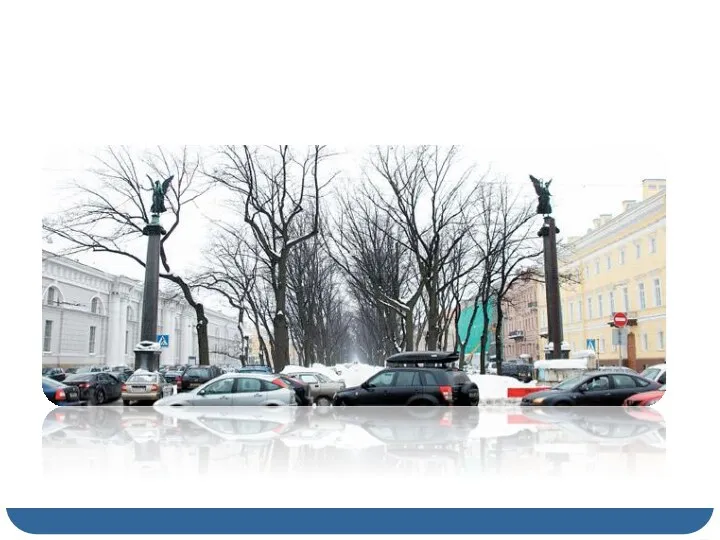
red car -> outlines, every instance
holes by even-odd
[[[658,402],[663,397],[665,390],[665,384],[657,390],[640,393],[631,396],[624,401],[624,406],[650,406]]]

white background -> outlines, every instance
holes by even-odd
[[[718,380],[716,326],[718,155],[717,15],[711,2],[499,2],[337,1],[318,2],[24,2],[3,6],[0,18],[3,59],[3,104],[2,271],[3,451],[2,495],[5,506],[106,505],[129,506],[143,503],[141,496],[128,497],[121,483],[102,501],[87,491],[68,501],[40,479],[40,427],[49,405],[31,382],[37,380],[40,331],[40,212],[23,206],[18,197],[41,196],[41,157],[47,145],[115,143],[327,142],[348,145],[375,143],[464,143],[484,147],[545,147],[563,150],[609,144],[657,147],[665,155],[668,181],[668,350],[674,380],[661,408],[669,424],[668,470],[657,484],[623,485],[621,479],[583,492],[583,497],[557,497],[557,506],[709,506],[717,503],[716,417],[712,409]],[[534,490],[496,479],[465,487],[462,505],[549,505],[547,497],[522,496]],[[346,502],[361,505],[394,505],[393,498],[357,484]],[[228,506],[226,492],[205,488],[199,505]],[[3,517],[2,538],[25,537]],[[718,516],[697,538],[718,537]]]

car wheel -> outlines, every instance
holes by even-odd
[[[102,389],[98,390],[95,396],[95,404],[97,405],[101,405],[104,403],[105,399],[105,395],[104,391]]]
[[[320,396],[322,397],[317,398],[316,403],[318,407],[326,407],[331,405],[331,400],[324,396]]]
[[[131,400],[127,400],[123,399],[122,402],[124,406],[129,406],[131,402],[129,401]]]

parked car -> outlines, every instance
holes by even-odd
[[[658,364],[649,367],[644,370],[640,375],[645,378],[651,380],[658,382],[662,385],[666,385],[666,364]]]
[[[456,353],[438,352],[431,351],[401,353],[386,359],[387,368],[376,374],[359,386],[345,389],[336,393],[333,399],[333,405],[411,405],[415,406],[456,405],[467,405],[476,406],[479,401],[479,391],[477,385],[471,381],[466,373],[456,368],[449,367],[459,359]]]
[[[165,379],[166,382],[170,383],[175,384],[179,391],[182,385],[182,376],[183,372],[172,369],[167,370],[161,373]]]
[[[301,372],[288,375],[290,377],[307,384],[313,402],[320,406],[328,406],[332,404],[333,396],[347,387],[343,381],[334,381],[320,373],[310,372]]]
[[[227,373],[194,389],[158,400],[155,406],[227,406],[231,405],[254,406],[268,406],[297,405],[295,392],[281,379],[276,376],[259,373]]]
[[[309,406],[313,404],[313,398],[309,384],[300,380],[284,374],[278,374],[278,378],[282,380],[295,391],[297,404],[301,406]]]
[[[163,375],[157,372],[150,372],[138,370],[130,376],[121,388],[122,393],[121,396],[124,405],[130,405],[131,402],[148,402],[153,403],[165,396],[163,395],[168,393],[168,384]]]
[[[80,392],[76,387],[65,384],[62,382],[43,376],[42,381],[43,391],[47,399],[52,403],[60,406],[79,405],[83,405],[86,403],[80,400]]]
[[[659,389],[635,394],[625,400],[624,405],[627,406],[650,406],[655,404],[663,397],[666,386],[662,385]]]
[[[102,368],[99,366],[80,366],[76,368],[74,369],[76,369],[74,373],[79,374],[94,373],[102,371]]]
[[[222,374],[217,366],[192,366],[185,369],[181,376],[180,386],[178,387],[178,391],[185,391],[197,388]]]
[[[548,390],[531,393],[522,399],[521,406],[572,406],[576,405],[589,406],[621,406],[627,398],[640,392],[649,391],[658,389],[661,385],[637,375],[633,375],[620,371],[590,371],[565,380]]]
[[[106,402],[113,401],[121,397],[121,383],[119,380],[108,373],[97,372],[91,373],[78,373],[67,377],[64,382],[68,385],[76,386],[80,392],[80,399],[98,405]]]
[[[118,379],[121,383],[126,381],[129,377],[133,375],[134,371],[130,369],[127,369],[123,371],[112,371],[108,372],[110,375]]]
[[[246,366],[236,367],[234,372],[241,373],[250,372],[254,372],[272,374],[273,370],[269,366],[261,365],[248,365]]]
[[[66,377],[66,373],[62,368],[56,367],[48,367],[42,369],[42,376],[58,381],[63,381]]]
[[[77,367],[68,367],[70,368],[65,368],[64,370],[67,376],[68,375],[73,374],[77,373],[77,372],[79,368]]]
[[[531,362],[521,359],[512,359],[510,360],[506,360],[501,363],[501,375],[515,378],[522,382],[530,382],[533,378],[533,365]],[[497,373],[496,363],[494,363],[494,372]]]

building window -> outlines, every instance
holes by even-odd
[[[615,313],[615,306],[614,291],[611,291],[609,294],[609,298],[610,310],[611,314],[614,313]]]
[[[625,250],[623,249],[620,250],[620,254],[619,261],[620,265],[624,265],[625,263]]]
[[[51,350],[52,330],[53,320],[46,320],[45,322],[43,342],[43,352],[50,352]]]
[[[662,292],[661,287],[660,280],[661,279],[658,278],[654,279],[654,287],[655,305],[657,306],[661,306],[662,304]]]
[[[599,353],[605,353],[605,338],[600,338],[599,345]]]
[[[581,321],[583,320],[582,309],[582,302],[580,301],[579,300],[577,304],[578,306],[578,320]]]
[[[587,301],[587,316],[588,320],[594,319],[593,318],[593,313],[592,298],[588,298]]]
[[[664,332],[659,330],[658,335],[658,350],[664,350],[665,345],[664,340]]]
[[[654,237],[650,239],[650,253],[656,253],[657,247],[656,239]]]
[[[612,257],[608,256],[606,258],[606,267],[609,271],[610,270],[612,266],[611,258]]]
[[[595,273],[596,275],[600,273],[600,262],[599,260],[595,262]]]
[[[624,312],[627,313],[630,309],[629,296],[628,289],[627,287],[623,287],[623,292]]]
[[[641,256],[641,245],[639,242],[635,244],[636,252],[636,258],[640,258]]]
[[[648,337],[647,333],[643,333],[645,334],[642,334],[642,350],[644,351],[648,351],[649,347],[648,342]]]
[[[95,354],[96,329],[96,327],[94,326],[90,326],[89,341],[89,349],[88,347],[89,354]]]
[[[643,310],[646,308],[646,304],[645,293],[644,283],[639,283],[638,285],[638,289],[639,299],[640,309]]]
[[[99,314],[100,312],[100,302],[98,298],[93,298],[91,304],[91,312],[94,314]]]
[[[603,317],[603,298],[601,294],[597,296],[598,304],[598,317],[601,318]]]
[[[60,299],[59,292],[56,287],[50,287],[48,289],[46,295],[46,304],[52,306],[59,305]]]

